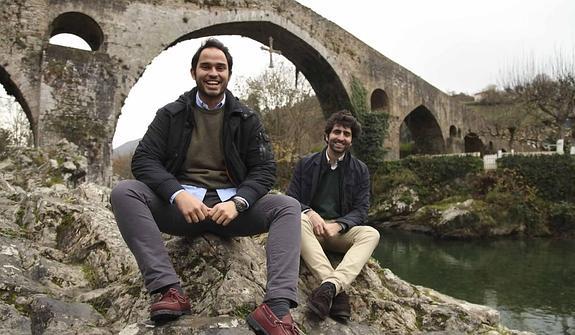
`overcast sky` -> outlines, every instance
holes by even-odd
[[[480,1],[460,0],[352,0],[296,0],[338,25],[383,54],[445,92],[452,91],[474,94],[490,84],[497,84],[505,72],[515,65],[530,60],[544,62],[558,54],[570,57],[575,56],[575,0],[484,0]],[[131,92],[125,103],[113,143],[115,147],[125,142],[142,136],[157,109],[194,85],[189,73],[189,64],[191,56],[200,43],[202,39],[183,42],[159,55],[147,69]],[[235,81],[264,71],[268,64],[268,55],[260,49],[260,44],[248,38],[236,36],[221,39],[230,49],[234,58],[234,72],[230,86],[235,88]]]

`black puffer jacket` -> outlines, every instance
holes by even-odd
[[[343,168],[343,182],[340,200],[341,216],[334,221],[344,223],[347,227],[346,231],[353,226],[365,224],[367,218],[369,206],[370,182],[370,177],[368,168],[363,162],[347,153],[343,161],[338,164],[338,168]],[[308,209],[319,184],[320,175],[322,164],[326,159],[325,147],[321,152],[311,154],[301,159],[296,166],[295,170],[287,190],[286,194],[300,201],[303,210]]]
[[[191,108],[195,104],[196,88],[180,96],[176,101],[165,106],[159,110],[139,144],[132,159],[132,172],[136,179],[143,182],[161,197],[168,201],[173,194],[182,188],[176,177],[185,160],[195,122]],[[257,115],[242,104],[227,90],[224,112],[224,126],[222,132],[223,151],[225,158],[226,170],[232,182],[238,188],[237,195],[242,197],[252,204],[269,191],[275,182],[276,166],[269,140]]]

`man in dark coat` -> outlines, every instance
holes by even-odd
[[[313,291],[308,302],[308,308],[322,320],[328,315],[337,321],[346,322],[351,316],[349,297],[345,291],[354,280],[370,257],[379,241],[379,233],[375,228],[365,225],[369,204],[370,181],[369,172],[365,164],[350,153],[352,141],[360,135],[361,127],[354,117],[345,110],[333,114],[327,121],[324,131],[324,135],[327,146],[320,152],[309,155],[300,160],[296,166],[287,194],[300,201],[302,212],[302,246],[301,255],[311,272],[321,281],[321,285]],[[334,270],[323,249],[346,254]]]
[[[227,48],[216,39],[208,39],[193,56],[191,74],[198,87],[185,93],[176,101],[160,109],[137,148],[132,161],[132,171],[136,180],[122,181],[112,190],[111,202],[118,225],[123,237],[136,259],[143,276],[147,290],[158,297],[150,308],[152,321],[165,322],[191,312],[190,302],[181,286],[161,237],[161,232],[176,235],[196,236],[207,232],[225,236],[248,236],[269,231],[267,246],[267,286],[264,302],[248,316],[248,323],[254,330],[272,334],[297,334],[297,329],[289,312],[290,308],[297,306],[297,288],[300,251],[300,210],[298,202],[288,196],[267,194],[275,181],[276,167],[268,137],[257,115],[244,106],[226,89],[232,70],[232,58]]]

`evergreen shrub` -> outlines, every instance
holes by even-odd
[[[554,233],[562,235],[566,234],[568,235],[575,236],[575,204],[571,203],[564,202],[560,202],[552,205],[551,206],[549,218],[551,228]]]
[[[414,189],[423,198],[429,200],[439,200],[446,196],[455,196],[458,192],[458,188],[463,184],[461,181],[471,174],[476,174],[481,172],[483,168],[483,164],[481,159],[477,157],[467,156],[463,157],[447,156],[437,156],[433,157],[419,156],[411,156],[401,160],[384,162],[378,169],[373,179],[373,188],[375,196],[385,197],[385,193],[399,185],[403,185]]]
[[[353,153],[367,165],[372,176],[373,174],[384,161],[384,157],[386,152],[383,146],[384,140],[387,133],[389,115],[383,112],[371,111],[367,104],[367,91],[356,77],[351,80],[351,103],[352,113],[360,123],[362,127],[362,131],[361,136],[354,141]]]
[[[523,177],[524,181],[537,189],[538,195],[545,200],[552,201],[560,201],[575,202],[575,157],[567,155],[548,155],[544,156],[506,156],[499,159],[498,164],[499,167],[513,170]]]

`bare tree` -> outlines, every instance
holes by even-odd
[[[122,155],[121,156],[113,157],[112,162],[114,174],[119,176],[122,179],[135,179],[131,171],[131,162],[133,153],[130,154]]]
[[[295,70],[292,65],[284,62],[277,62],[274,68],[268,69],[256,76],[245,80],[243,86],[239,88],[240,94],[247,103],[261,114],[263,122],[272,140],[278,161],[287,161],[292,162],[298,159],[300,155],[307,153],[322,146],[322,138],[324,118],[319,104],[309,83],[301,74],[296,85]]]
[[[291,177],[294,165],[301,156],[310,152],[320,150],[323,146],[323,127],[325,120],[319,103],[310,85],[303,76],[299,76],[296,84],[295,70],[291,64],[281,63],[276,63],[274,68],[269,69],[254,77],[247,79],[239,89],[240,95],[249,105],[260,113],[264,125],[271,139],[278,165],[278,181],[276,187],[284,190]]]
[[[0,91],[0,128],[4,129],[10,133],[11,142],[10,144],[18,146],[27,146],[32,144],[32,133],[29,121],[19,103],[12,97],[7,95],[4,91]]]
[[[275,109],[279,108],[292,106],[310,96],[314,95],[313,89],[303,75],[297,75],[298,82],[296,86],[296,74],[294,66],[286,61],[277,61],[273,68],[268,68],[258,75],[248,78],[240,84],[239,90],[240,94],[251,106],[263,114]]]
[[[557,139],[575,135],[573,131],[573,123],[575,119],[575,62],[572,58],[556,56],[548,66],[536,66],[533,61],[529,64],[511,72],[509,78],[504,85],[505,91],[513,104],[545,126],[551,133]]]

